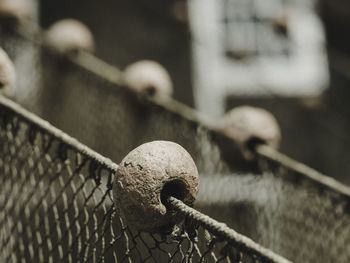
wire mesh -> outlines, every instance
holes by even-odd
[[[171,233],[150,234],[136,231],[125,224],[118,215],[114,207],[111,193],[113,176],[115,169],[106,164],[97,160],[27,119],[2,103],[0,103],[0,172],[1,179],[0,212],[0,258],[4,262],[148,262],[287,262],[269,260],[256,253],[216,234],[190,217],[185,217],[184,222],[174,227]]]

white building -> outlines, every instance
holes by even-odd
[[[325,47],[325,40],[323,28],[311,1],[285,0],[189,0],[190,19],[193,39],[193,63],[194,95],[196,107],[201,111],[215,118],[220,116],[224,111],[225,98],[228,96],[247,97],[275,96],[292,97],[316,96],[322,93],[328,84],[329,77]]]

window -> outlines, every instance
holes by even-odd
[[[225,97],[229,96],[250,97],[273,96],[292,97],[315,96],[323,92],[328,83],[328,69],[326,55],[324,49],[324,34],[322,26],[313,9],[313,1],[289,0],[189,0],[191,25],[193,40],[193,55],[194,95],[197,108],[215,117],[220,116],[223,112]]]

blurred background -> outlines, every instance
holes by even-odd
[[[322,172],[350,185],[350,177],[347,173],[350,169],[350,140],[348,135],[350,131],[350,91],[348,87],[350,78],[350,2],[343,0],[194,0],[105,0],[101,1],[85,0],[52,0],[40,2],[39,21],[43,27],[47,28],[54,22],[63,18],[76,18],[90,27],[96,39],[96,55],[106,61],[123,69],[129,64],[142,59],[150,59],[159,62],[170,72],[174,85],[174,98],[201,111],[214,119],[218,119],[226,112],[234,107],[247,104],[264,108],[272,112],[278,120],[282,130],[282,152]]]

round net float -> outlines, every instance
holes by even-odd
[[[0,50],[0,94],[9,97],[13,97],[14,95],[15,83],[16,75],[15,68],[12,62],[6,53],[1,47]]]
[[[171,229],[173,225],[181,220],[181,216],[175,214],[171,209],[167,209],[166,204],[167,197],[172,196],[183,201],[186,204],[192,206],[196,198],[198,191],[199,178],[196,166],[190,154],[182,147],[175,143],[167,141],[154,141],[141,145],[129,153],[122,161],[116,173],[113,188],[113,195],[116,208],[120,215],[128,225],[133,227],[140,231],[155,232],[160,232]]]
[[[52,49],[58,52],[63,54],[81,50],[89,52],[93,52],[95,48],[95,44],[93,35],[89,28],[85,25],[79,21],[74,19],[64,19],[59,21],[58,21],[51,25],[44,35],[44,41],[47,46]]]
[[[32,20],[36,17],[36,12],[35,8],[33,4],[30,0],[0,0],[0,20],[8,24],[15,23],[23,22],[28,20]]]
[[[258,143],[264,143],[276,149],[279,147],[281,139],[281,131],[276,119],[271,113],[266,110],[259,108],[248,106],[241,106],[233,109],[225,115],[219,124],[219,129],[227,136],[235,141],[239,147],[245,159],[252,160],[254,157],[253,147]]]
[[[124,85],[138,94],[142,96],[153,97],[159,99],[164,99],[171,96],[173,92],[173,85],[169,74],[165,68],[157,62],[149,60],[143,60],[134,63],[130,65],[124,70],[123,77],[123,81]]]

